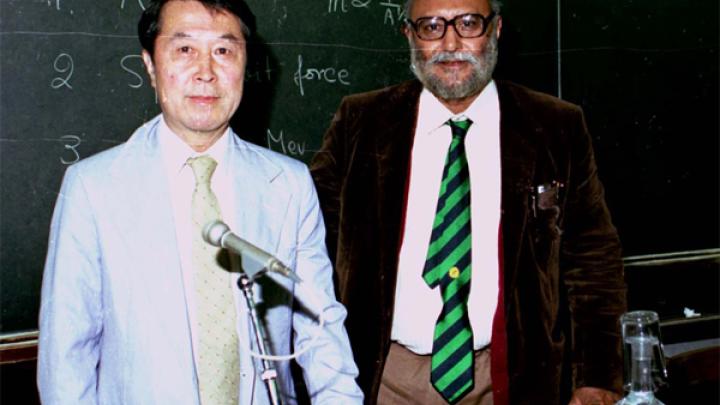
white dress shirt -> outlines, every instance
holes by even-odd
[[[490,344],[492,325],[498,299],[498,279],[499,273],[498,250],[501,202],[500,123],[499,101],[495,83],[491,81],[467,110],[460,114],[454,114],[425,88],[420,95],[417,122],[412,152],[404,234],[400,251],[391,338],[417,354],[431,354],[435,325],[443,305],[439,287],[431,290],[422,277],[433,224],[446,155],[452,138],[450,126],[443,124],[449,119],[469,119],[473,121],[466,136],[465,145],[469,167],[471,190],[472,274],[468,306],[475,350]]]
[[[192,252],[193,229],[191,208],[193,191],[195,186],[195,179],[192,169],[187,163],[188,158],[204,155],[209,155],[218,163],[211,179],[211,187],[218,200],[223,221],[229,224],[234,223],[234,200],[231,174],[226,163],[228,148],[230,141],[229,128],[207,151],[200,153],[195,151],[168,127],[165,121],[161,118],[158,129],[159,143],[165,169],[167,175],[173,209],[173,214],[185,293],[195,361],[197,362],[197,348],[198,338],[197,315],[195,301],[194,274]],[[238,276],[228,272],[228,288],[235,289],[234,283]]]

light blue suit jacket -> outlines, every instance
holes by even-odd
[[[157,137],[158,117],[139,128],[127,142],[70,166],[66,173],[54,213],[41,295],[38,385],[44,404],[148,404],[199,405],[188,315],[169,190]],[[323,308],[327,319],[317,345],[298,358],[313,403],[338,404],[362,403],[362,394],[355,382],[357,371],[344,327],[345,310],[334,298],[331,265],[326,254],[324,225],[313,184],[305,165],[282,155],[245,142],[232,133],[228,159],[234,174],[236,222],[229,225],[237,234],[283,261],[305,281],[300,289],[279,276],[263,276],[254,284],[255,298],[267,331],[270,351],[275,354],[288,354],[294,346],[305,345],[316,331],[315,318],[307,313]],[[269,404],[266,389],[248,349],[253,336],[246,311],[240,310],[239,323],[241,363],[240,404]],[[289,361],[276,362],[279,388],[285,403],[295,403]]]

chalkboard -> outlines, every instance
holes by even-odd
[[[637,254],[718,247],[718,1],[696,0],[681,4],[672,0],[612,1],[597,5],[540,0],[531,2],[505,2],[498,75],[564,98],[585,108],[610,206],[627,252]],[[159,113],[141,61],[135,25],[147,0],[0,0],[0,333],[35,329],[49,224],[63,173],[69,164],[125,141],[135,128]],[[400,33],[403,0],[247,0],[256,20],[257,40],[250,45],[244,99],[232,125],[243,138],[307,162],[320,145],[322,136],[343,95],[387,86],[411,77],[406,39]],[[670,83],[673,97],[664,89]]]
[[[718,53],[720,4],[717,0],[691,0],[680,2],[665,0],[613,0],[609,2],[577,2],[562,11],[562,97],[583,106],[594,138],[600,173],[608,193],[607,197],[626,255],[689,251],[720,247],[720,113],[718,70],[720,58]]]
[[[141,50],[136,33],[137,21],[146,1],[138,0],[40,0],[3,0],[0,4],[2,23],[0,75],[2,95],[0,110],[0,309],[0,332],[36,329],[40,285],[46,249],[49,224],[63,173],[68,165],[126,140],[133,130],[159,112],[140,57]],[[385,86],[409,78],[407,45],[398,25],[403,16],[401,0],[266,1],[248,1],[258,26],[256,41],[250,44],[244,99],[240,111],[233,120],[233,126],[241,136],[259,144],[307,162],[320,145],[322,135],[343,95]]]

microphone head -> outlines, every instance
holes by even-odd
[[[229,231],[229,227],[225,223],[220,220],[216,220],[208,223],[203,227],[202,235],[204,240],[208,243],[212,245],[217,247],[221,247],[222,237]]]

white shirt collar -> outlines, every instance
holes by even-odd
[[[180,173],[186,163],[188,158],[203,155],[210,155],[217,162],[219,167],[223,166],[229,146],[230,140],[230,131],[229,127],[217,141],[207,150],[201,153],[194,150],[188,145],[176,134],[170,129],[162,116],[158,128],[159,143],[163,156],[165,166],[167,173],[171,175]]]
[[[429,134],[444,125],[448,119],[459,120],[469,118],[475,123],[482,122],[483,117],[488,117],[487,112],[498,108],[498,97],[497,88],[494,80],[491,80],[466,110],[458,114],[454,114],[445,106],[441,103],[439,99],[426,88],[422,90],[419,101],[419,113],[417,121],[417,134],[422,135]]]

